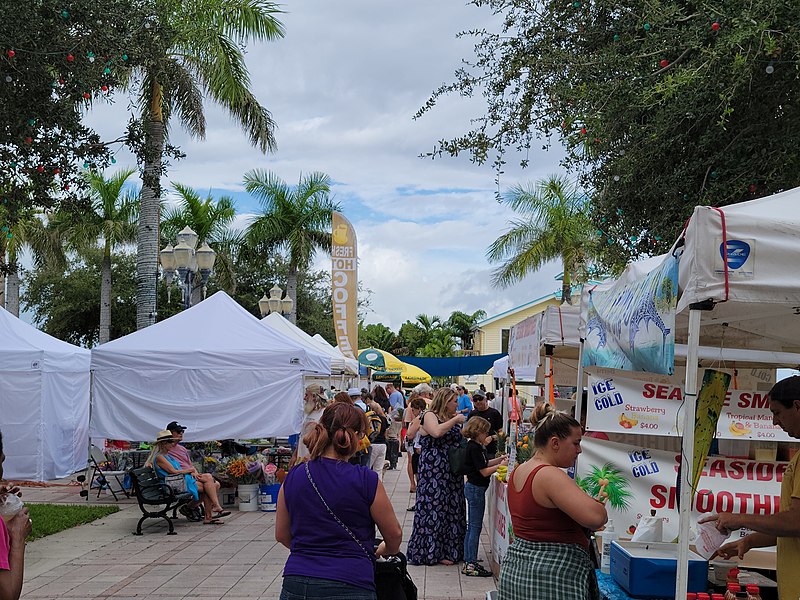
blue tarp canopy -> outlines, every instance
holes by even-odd
[[[441,377],[465,375],[475,375],[484,374],[493,366],[494,362],[504,356],[504,352],[490,355],[443,358],[436,358],[405,356],[397,356],[399,360],[419,367],[433,377]]]

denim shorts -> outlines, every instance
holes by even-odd
[[[337,581],[319,578],[291,575],[284,577],[280,600],[376,600],[376,592]]]

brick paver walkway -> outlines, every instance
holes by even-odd
[[[176,522],[177,536],[167,536],[164,521],[149,520],[142,537],[131,534],[141,513],[131,499],[119,502],[123,510],[104,519],[29,543],[27,549],[23,599],[74,598],[102,600],[180,600],[184,599],[217,600],[274,600],[279,598],[282,569],[289,551],[274,540],[274,513],[234,511],[222,526],[204,526],[179,518]],[[493,578],[468,578],[460,573],[460,566],[410,567],[409,571],[418,587],[420,600],[444,600],[450,598],[484,600],[488,591],[496,588]],[[411,531],[414,512],[407,512],[413,495],[409,494],[404,458],[397,471],[386,471],[384,482],[404,531],[403,550]],[[26,502],[80,503],[77,487],[22,488]],[[489,548],[485,526],[479,555],[485,559]]]

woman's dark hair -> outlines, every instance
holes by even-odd
[[[339,457],[345,460],[354,454],[360,441],[367,429],[368,425],[365,413],[359,408],[353,405],[342,402],[336,402],[325,408],[319,422],[315,426],[302,440],[309,450],[310,460],[319,459],[331,446]]]
[[[573,434],[573,429],[581,427],[578,421],[567,413],[560,411],[556,411],[554,407],[548,403],[541,403],[536,406],[532,412],[530,420],[534,427],[533,443],[535,448],[541,448],[545,447],[550,439],[554,436],[562,440],[566,439]]]
[[[375,401],[387,412],[390,408],[390,403],[388,397],[384,388],[379,385],[375,385],[372,391],[372,395]]]
[[[495,398],[495,394],[491,392],[487,392],[485,395],[486,399],[488,400],[492,400]]]

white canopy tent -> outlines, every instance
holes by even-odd
[[[0,308],[0,426],[6,458],[4,469],[6,478],[43,481],[65,477],[85,467],[89,417],[90,352],[47,335]]]
[[[288,436],[300,431],[302,420],[303,379],[305,375],[330,376],[330,357],[290,339],[263,325],[224,292],[218,292],[206,300],[164,321],[93,349],[92,354],[92,408],[90,426],[90,436],[132,440],[149,440],[170,421],[177,420],[188,428],[186,436],[187,441],[244,437]]]
[[[796,258],[800,253],[800,187],[764,198],[721,208],[696,207],[681,238],[674,244],[671,253],[678,256],[678,292],[675,339],[685,344],[686,365],[696,365],[715,357],[723,360],[797,368],[800,358],[800,285]],[[682,475],[680,505],[678,571],[675,598],[685,597],[687,591],[689,534],[691,501],[691,471],[687,469]],[[683,434],[684,464],[692,465],[694,454],[695,403],[689,402],[684,413]],[[618,281],[640,281],[664,261],[665,255],[629,265]],[[684,389],[685,398],[697,398],[698,369],[687,368]],[[676,344],[676,358],[684,354],[681,344]]]
[[[335,374],[346,373],[352,375],[358,375],[358,362],[353,359],[346,359],[344,355],[326,341],[318,334],[311,336],[278,313],[271,313],[260,320],[263,325],[273,330],[279,335],[284,336],[316,352],[328,355],[331,361],[331,371]]]

